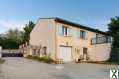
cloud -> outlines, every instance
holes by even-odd
[[[25,22],[26,21],[22,21],[10,20],[6,20],[0,19],[0,33],[2,33],[8,30],[9,29],[16,29],[16,28],[20,30],[22,30],[23,26],[24,28]]]

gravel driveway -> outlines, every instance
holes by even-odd
[[[112,68],[116,68],[119,66],[115,65],[109,65],[95,64],[91,64],[87,63],[89,64],[84,63],[80,64],[80,63],[78,64],[74,63],[59,65],[47,64],[34,61],[23,58],[13,57],[15,58],[5,58],[6,62],[3,64],[1,65],[0,63],[0,79],[109,79],[109,69]]]

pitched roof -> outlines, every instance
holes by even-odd
[[[79,28],[87,30],[98,33],[105,35],[111,35],[105,32],[101,31],[100,30],[89,27],[82,25],[81,25],[77,23],[66,20],[56,17],[53,17],[49,18],[39,18],[42,19],[53,19],[57,22],[69,25]]]

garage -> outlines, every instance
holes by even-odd
[[[72,54],[71,56],[72,47],[62,46],[60,46],[59,58],[62,59],[63,59],[64,62],[68,62],[72,61],[72,56],[71,58]]]

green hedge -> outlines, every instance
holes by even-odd
[[[33,56],[30,55],[26,57],[29,59],[31,59],[35,60],[46,63],[54,63],[54,59],[53,61],[50,57],[44,56],[45,57]]]

